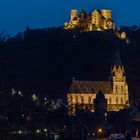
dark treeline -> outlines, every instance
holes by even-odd
[[[139,72],[140,54],[139,56],[140,46],[139,47],[140,41],[139,39],[140,35],[140,28],[132,26],[134,27],[121,27],[121,30],[126,31],[130,41],[130,45],[126,45],[125,42],[116,37],[114,33],[110,31],[106,32],[86,32],[66,31],[61,28],[56,28],[34,29],[27,28],[24,33],[18,33],[14,38],[10,38],[6,41],[6,45],[0,49],[0,87],[2,92],[7,92],[13,88],[18,89],[26,93],[31,93],[35,92],[52,97],[57,97],[61,98],[66,96],[66,93],[72,81],[72,77],[78,80],[108,80],[110,75],[111,67],[115,63],[114,61],[115,51],[118,46],[121,51],[122,60],[126,70],[127,79],[129,84],[129,86],[131,97],[139,97],[140,99],[139,92],[140,88],[138,86],[140,82]]]

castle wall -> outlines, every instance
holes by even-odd
[[[114,23],[111,19],[112,19],[112,11],[110,10],[95,10],[90,14],[85,17],[83,14],[85,13],[80,13],[82,14],[78,15],[78,11],[74,9],[72,11],[71,9],[70,16],[70,21],[67,25],[65,22],[64,27],[64,29],[69,29],[78,28],[82,30],[80,31],[101,31],[109,29],[113,29],[115,28]]]

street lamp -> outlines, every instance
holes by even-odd
[[[98,133],[102,133],[102,129],[100,127],[98,130]]]
[[[38,98],[34,93],[32,96],[32,99],[34,102],[38,100]]]
[[[100,133],[101,135],[103,131],[102,128],[99,128],[97,131],[97,138],[98,140]]]

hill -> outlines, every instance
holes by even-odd
[[[138,75],[139,69],[139,61],[140,63],[139,54],[140,50],[138,46],[132,48],[132,45],[126,46],[125,42],[122,41],[114,35],[114,33],[110,31],[106,32],[84,32],[66,31],[60,28],[54,28],[38,29],[34,30],[27,28],[25,32],[17,34],[14,38],[9,39],[4,47],[0,48],[0,84],[1,90],[5,92],[9,92],[12,88],[20,90],[27,94],[37,93],[44,96],[53,97],[59,97],[57,98],[65,97],[67,91],[72,81],[72,76],[79,80],[108,80],[110,75],[111,66],[113,66],[115,62],[115,53],[117,48],[119,48],[121,53],[122,60],[125,67],[128,82],[131,95],[131,98],[140,97],[138,94],[140,89],[139,89],[138,85],[140,78]],[[130,32],[129,28],[129,37],[133,36],[134,32]],[[129,38],[133,43],[133,39]]]

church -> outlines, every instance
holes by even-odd
[[[120,111],[118,110],[123,109],[128,106],[129,106],[129,100],[128,87],[125,74],[124,67],[123,65],[114,65],[112,69],[111,70],[110,80],[106,81],[82,81],[74,80],[73,78],[73,81],[67,94],[68,113],[71,117],[72,116],[76,115],[77,110],[80,109],[85,110],[89,110],[92,112],[94,112],[94,101],[99,91],[101,91],[104,93],[105,97],[107,100],[107,111]]]
[[[71,10],[70,16],[70,20],[69,22],[65,22],[64,25],[64,29],[68,30],[69,29],[79,29],[81,31],[99,31],[110,30],[114,30],[115,28],[115,24],[113,20],[112,19],[112,11],[110,10],[104,9],[106,10],[95,10],[92,12],[87,14],[85,10],[82,10],[80,14],[78,16],[78,11],[76,10]]]

